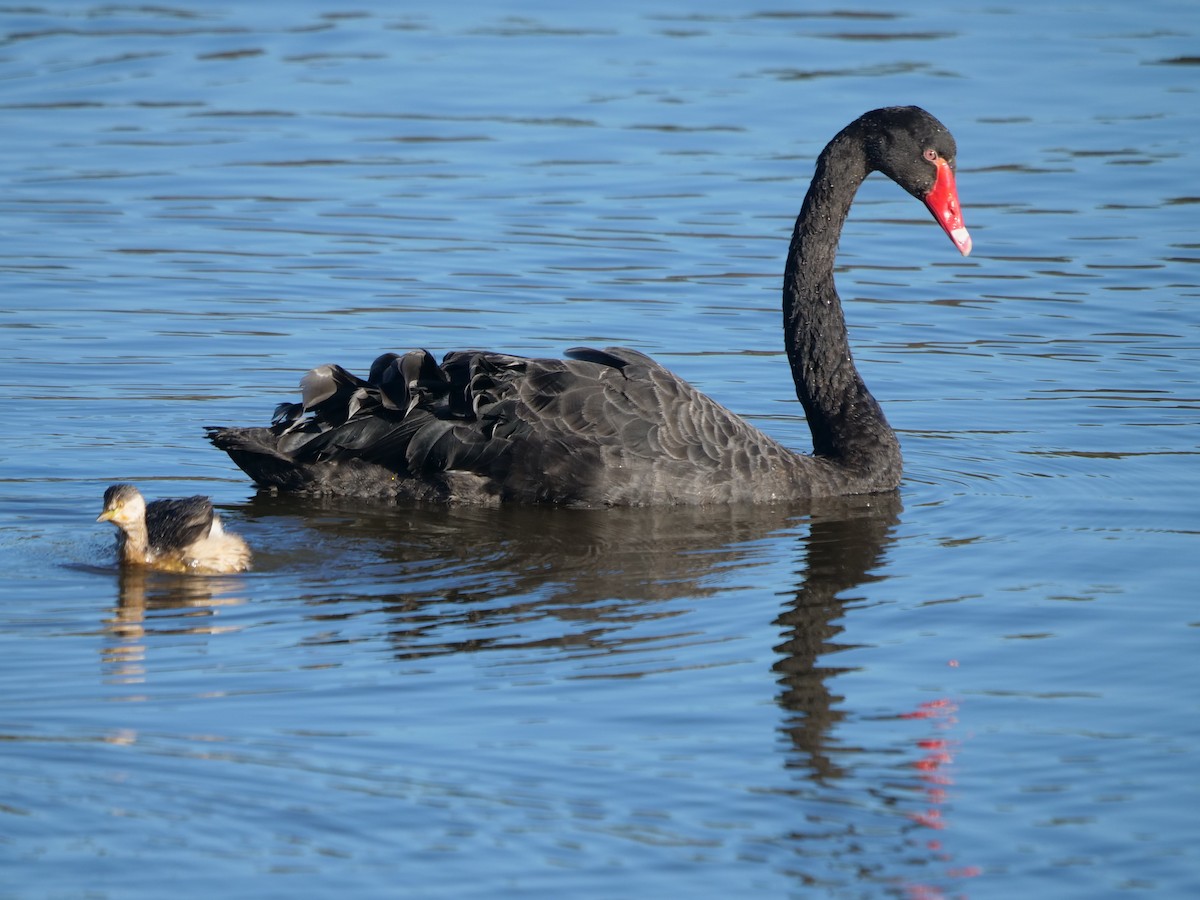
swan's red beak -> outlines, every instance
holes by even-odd
[[[972,241],[962,219],[953,170],[945,160],[939,158],[936,163],[937,167],[937,178],[933,187],[925,196],[924,201],[938,222],[952,240],[963,256],[967,256],[972,250]]]

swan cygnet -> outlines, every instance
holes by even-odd
[[[147,567],[163,571],[220,574],[241,572],[250,568],[251,554],[245,541],[237,535],[226,531],[209,498],[202,496],[173,499],[162,499],[147,503],[138,489],[131,484],[114,484],[105,491],[103,510],[97,518],[98,522],[110,522],[118,528],[118,553],[121,564]]]

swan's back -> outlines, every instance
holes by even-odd
[[[292,491],[404,497],[466,503],[528,502],[567,505],[645,505],[780,501],[808,493],[800,469],[819,468],[811,457],[798,457],[648,357],[634,350],[575,348],[563,359],[534,359],[481,351],[451,352],[439,366],[425,350],[379,358],[365,381],[335,367],[322,367],[306,375],[304,401],[282,411],[272,428],[209,428],[209,438],[261,485]]]

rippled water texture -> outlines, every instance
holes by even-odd
[[[1197,20],[1193,3],[853,4],[795,12],[712,3],[326,5],[298,3],[0,6],[0,382],[4,393],[0,451],[0,856],[4,897],[983,897],[1200,896],[1196,587],[1200,330]],[[669,511],[455,510],[305,501],[263,496],[203,438],[204,424],[261,424],[309,367],[334,360],[361,372],[383,349],[485,347],[548,355],[579,344],[637,346],[793,447],[809,446],[781,347],[777,309],[784,251],[817,152],[841,126],[868,108],[918,102],[948,124],[959,140],[959,188],[976,252],[962,260],[920,206],[882,178],[863,186],[842,240],[838,275],[858,364],[903,440],[907,476],[899,495],[806,508]],[[111,528],[94,523],[105,485],[134,480],[152,497],[207,493],[256,550],[256,570],[244,576],[198,578],[117,572]]]

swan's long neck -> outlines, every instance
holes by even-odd
[[[812,182],[797,219],[784,273],[783,308],[786,350],[799,398],[812,433],[815,455],[854,472],[855,477],[866,480],[865,489],[888,489],[898,484],[901,464],[898,442],[877,402],[866,388],[854,364],[841,303],[834,285],[834,265],[840,234],[856,192],[870,171],[862,143],[850,127],[834,138],[819,157]]]

